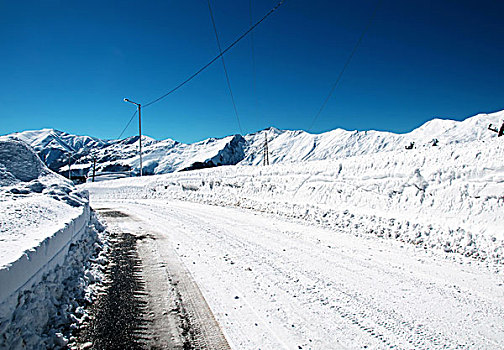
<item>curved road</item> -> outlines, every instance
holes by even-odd
[[[129,214],[147,234],[153,235],[159,259],[176,259],[196,283],[232,349],[391,349],[504,349],[504,278],[483,263],[457,256],[429,252],[391,240],[356,237],[349,232],[337,232],[256,212],[184,202],[169,202],[156,200],[93,202],[94,207],[107,207]]]

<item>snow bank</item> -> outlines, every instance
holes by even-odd
[[[327,160],[274,165],[265,167],[235,166],[172,174],[140,179],[134,178],[87,185],[93,199],[128,198],[161,198],[187,200],[226,206],[237,206],[301,219],[358,235],[372,235],[404,241],[428,249],[443,250],[448,253],[458,253],[480,259],[504,263],[504,167],[502,160],[504,145],[501,139],[494,138],[489,140],[458,143],[407,150],[403,147],[393,151],[346,157],[331,161]]]
[[[45,338],[54,340],[55,333],[51,335],[42,332],[58,325],[47,323],[56,318],[64,318],[72,308],[65,304],[65,298],[70,299],[78,289],[76,284],[67,283],[82,272],[79,266],[85,263],[96,241],[95,230],[90,227],[90,212],[87,192],[75,188],[71,182],[55,174],[46,167],[32,149],[23,142],[0,137],[0,347],[15,348],[45,348]]]
[[[0,139],[0,262],[0,269],[10,268],[15,261],[21,260],[27,251],[36,247],[61,230],[65,230],[70,223],[74,222],[75,229],[79,229],[85,224],[81,223],[89,218],[88,195],[86,191],[77,190],[72,183],[49,170],[25,143],[13,140]]]
[[[20,258],[10,263],[0,270],[0,300],[6,300],[11,296],[30,288],[34,284],[41,280],[41,275],[51,270],[56,266],[61,264],[67,254],[71,243],[79,240],[86,230],[90,213],[87,205],[80,215],[70,221],[60,230],[53,232],[35,247],[29,247]]]
[[[2,298],[0,305],[0,348],[17,349],[38,349],[65,348],[68,342],[72,340],[72,331],[89,318],[86,308],[96,297],[101,287],[101,283],[104,278],[103,267],[107,262],[104,253],[107,247],[100,223],[94,218],[90,222],[71,238],[60,252],[56,254],[52,260],[44,265],[30,280],[8,298]],[[12,275],[21,271],[15,268],[4,280],[5,275],[0,277],[2,283],[14,283],[18,282]],[[27,275],[23,270],[21,276]]]

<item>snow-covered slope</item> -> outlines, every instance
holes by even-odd
[[[97,147],[102,147],[107,144],[107,142],[99,139],[88,136],[81,136],[73,135],[60,131],[52,129],[40,129],[42,130],[27,131],[11,134],[11,136],[15,137],[27,143],[36,150],[39,150],[45,148],[53,148],[68,152],[76,152],[86,150]]]
[[[92,169],[94,159],[96,159],[96,172],[126,172],[134,175],[139,173],[138,136],[129,137],[122,140],[102,140],[85,136],[72,135],[52,129],[42,129],[44,130],[27,131],[7,135],[8,138],[24,141],[35,149],[40,157],[49,168],[66,176],[68,175],[68,159],[71,155],[71,164],[70,168],[74,177],[85,175]],[[147,136],[142,136],[143,173],[149,175],[224,165],[231,165],[236,164],[244,158],[244,150],[245,141],[241,135],[234,135],[219,139],[212,138],[192,144],[185,144],[169,139],[158,141]]]
[[[489,140],[496,138],[497,134],[488,130],[488,125],[500,126],[504,119],[504,111],[487,114],[479,114],[460,122],[446,119],[434,119],[414,130],[404,134],[376,131],[350,131],[339,129],[320,134],[312,134],[299,130],[282,130],[271,128],[244,136],[236,135],[218,139],[212,138],[192,144],[185,144],[169,139],[158,141],[146,136],[142,136],[143,166],[143,173],[148,175],[159,174],[223,165],[257,165],[263,162],[263,148],[267,136],[270,163],[274,164],[318,160],[333,160],[347,157],[401,150],[413,143],[415,149],[431,147],[434,142],[439,146]],[[73,154],[71,168],[80,170],[74,175],[86,176],[93,165],[93,159],[97,158],[97,172],[122,172],[128,175],[139,174],[138,136],[131,137],[121,140],[101,140],[85,136],[70,135],[56,130],[45,129],[37,131],[28,131],[7,135],[22,140],[34,147],[43,161],[52,169],[67,175],[68,151]]]
[[[143,146],[143,173],[149,175],[167,173],[184,170],[188,170],[223,165],[232,165],[236,164],[243,159],[243,145],[246,141],[239,135],[235,135],[219,139],[212,138],[193,144],[185,144],[168,139],[161,141],[145,140],[151,142],[146,142],[142,138]],[[96,153],[98,164],[98,170],[105,171],[127,171],[131,170],[137,174],[140,162],[137,150],[137,142],[129,143],[120,142],[102,149]]]
[[[268,138],[268,148],[270,152],[270,164],[311,160],[337,159],[344,157],[364,155],[387,151],[401,150],[413,142],[416,148],[431,147],[434,139],[438,140],[437,145],[447,145],[457,143],[465,143],[475,141],[483,141],[495,138],[497,134],[487,129],[489,124],[500,126],[504,119],[504,110],[490,114],[479,114],[460,122],[452,120],[434,119],[427,122],[418,128],[406,134],[396,134],[388,132],[372,131],[349,131],[341,129],[337,129],[321,134],[312,134],[302,131],[282,131],[275,128],[270,128],[258,133],[245,136],[248,146],[245,159],[239,164],[246,165],[254,165],[261,164],[263,160],[262,148],[264,143],[264,133]]]
[[[92,150],[106,146],[110,142],[87,136],[79,136],[52,129],[43,129],[39,130],[25,131],[6,135],[10,138],[21,140],[31,146],[37,153],[44,162],[51,170],[56,171],[64,164],[68,162],[68,155],[71,154],[77,159],[87,154]]]

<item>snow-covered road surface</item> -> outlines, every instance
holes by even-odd
[[[230,350],[229,346],[202,294],[188,271],[183,265],[173,249],[166,249],[166,235],[153,230],[142,219],[118,210],[101,207],[94,207],[106,224],[110,245],[110,264],[105,272],[106,286],[94,304],[89,321],[81,326],[77,342],[72,348],[115,349],[166,349],[177,350],[188,349],[211,350]]]
[[[166,249],[175,251],[196,282],[233,349],[339,349],[346,348],[453,349],[457,348],[488,349],[504,348],[504,278],[484,265],[470,258],[426,251],[397,241],[352,236],[349,232],[340,232],[256,212],[191,203],[150,199],[136,200],[95,201],[91,205],[119,210],[140,220],[142,228],[167,238],[163,243]]]

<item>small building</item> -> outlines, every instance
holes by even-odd
[[[79,163],[75,164],[70,164],[70,173],[68,164],[60,168],[58,171],[59,174],[66,177],[70,179],[75,183],[82,183],[86,182],[88,174],[92,167],[92,164],[88,163],[84,163],[82,164]]]

